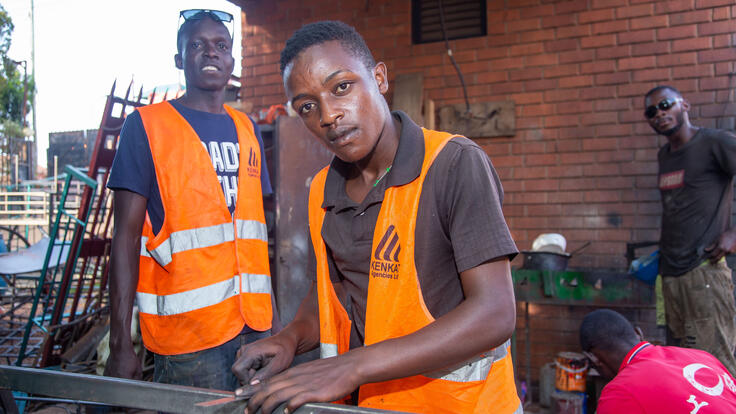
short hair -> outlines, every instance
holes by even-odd
[[[650,96],[655,93],[662,90],[669,90],[676,94],[678,97],[682,97],[682,96],[679,90],[674,87],[667,85],[658,85],[647,92],[644,98],[645,100]]]
[[[376,63],[370,51],[361,35],[351,26],[339,21],[322,21],[304,25],[299,29],[287,40],[284,48],[281,53],[280,62],[280,72],[283,76],[285,68],[303,51],[312,46],[321,44],[330,41],[339,41],[344,48],[355,57],[359,58],[368,69],[372,69]]]
[[[221,24],[230,34],[230,32],[222,21],[213,16],[212,14],[206,11],[200,11],[187,19],[182,23],[178,30],[177,35],[177,51],[180,55],[183,48],[182,42],[184,33],[190,30],[193,25],[201,21],[202,19],[207,18],[215,22]]]
[[[610,351],[623,346],[630,347],[639,342],[636,332],[631,324],[624,316],[619,313],[609,309],[600,309],[587,314],[582,321],[580,329],[580,343],[582,350],[587,352],[594,348],[604,351]]]

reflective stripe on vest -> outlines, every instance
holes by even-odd
[[[183,292],[161,296],[149,293],[137,292],[137,300],[140,312],[163,316],[179,314],[203,308],[217,304],[241,293],[260,293],[271,294],[270,276],[258,274],[242,274],[242,275],[207,286]]]
[[[503,359],[507,354],[510,343],[509,339],[505,343],[478,357],[472,360],[464,362],[455,367],[429,373],[424,375],[431,378],[440,379],[457,382],[483,381],[487,377],[494,362]],[[320,343],[320,358],[326,358],[333,357],[338,355],[338,349],[336,344]]]
[[[429,373],[423,375],[432,378],[441,379],[450,381],[459,382],[482,381],[486,379],[494,362],[503,359],[507,354],[510,343],[508,339],[506,342],[490,351],[463,363],[450,368]]]
[[[320,358],[325,359],[323,358],[328,358],[337,356],[338,354],[338,348],[337,344],[321,343],[320,344]]]
[[[148,242],[148,237],[144,236],[141,236],[141,238],[140,255],[146,257],[152,257],[146,248],[147,240]]]
[[[223,223],[218,225],[178,231],[171,233],[169,238],[165,240],[157,247],[150,251],[150,254],[160,265],[165,266],[171,263],[173,254],[193,249],[213,246],[234,240],[235,236],[232,223]],[[238,229],[238,239],[254,239],[268,242],[266,224],[251,220],[236,220],[236,225]]]

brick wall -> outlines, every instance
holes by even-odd
[[[515,137],[479,139],[501,176],[506,193],[504,212],[519,248],[526,249],[540,232],[561,232],[568,240],[569,251],[591,239],[594,243],[569,263],[577,267],[624,268],[625,242],[658,239],[660,206],[656,182],[656,150],[664,141],[654,135],[642,117],[642,95],[660,82],[677,86],[693,105],[691,116],[700,125],[733,128],[736,106],[729,88],[736,86],[734,62],[736,58],[736,7],[731,0],[576,0],[572,1],[520,0],[506,1],[488,0],[488,36],[451,41],[454,55],[464,74],[471,102],[509,100],[516,102],[517,130]],[[391,80],[399,73],[423,72],[426,96],[436,101],[437,106],[462,102],[462,89],[442,43],[411,45],[411,1],[332,0],[328,1],[275,0],[271,1],[243,1],[243,98],[259,108],[285,101],[278,69],[279,52],[288,36],[304,23],[325,19],[340,19],[358,28],[377,59],[387,63]]]

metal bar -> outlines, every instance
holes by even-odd
[[[0,387],[36,395],[107,404],[107,405],[177,413],[208,413],[227,414],[242,413],[247,403],[246,399],[236,399],[221,404],[199,405],[200,404],[234,397],[231,392],[165,384],[48,370],[0,365]],[[352,414],[367,414],[392,413],[390,411],[323,403],[309,403],[295,410],[293,414],[331,414],[335,413]],[[283,406],[274,412],[282,414]]]

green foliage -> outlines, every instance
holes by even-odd
[[[19,125],[25,125],[25,120],[23,114],[24,94],[25,96],[25,112],[26,118],[31,109],[31,104],[35,87],[32,76],[26,76],[24,69],[24,63],[16,62],[6,55],[11,43],[11,38],[14,27],[12,20],[5,9],[0,4],[0,123],[5,126],[9,120]],[[18,128],[8,128],[4,131],[6,136],[13,136],[11,130],[15,131]]]

